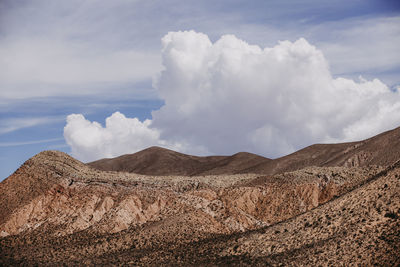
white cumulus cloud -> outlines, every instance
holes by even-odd
[[[64,129],[64,136],[67,143],[72,148],[72,154],[78,158],[85,161],[89,161],[104,157],[112,157],[123,154],[129,153],[143,149],[153,145],[168,147],[175,149],[180,149],[180,147],[172,145],[160,139],[160,135],[157,129],[150,129],[151,121],[147,120],[141,122],[136,118],[127,118],[119,112],[116,112],[106,119],[106,123],[104,128],[99,122],[91,122],[80,114],[72,114],[67,117],[67,124]]]
[[[283,155],[310,144],[318,142],[338,142],[362,139],[397,126],[400,122],[400,94],[390,89],[378,79],[368,81],[360,77],[359,82],[339,77],[332,77],[328,63],[321,51],[302,38],[294,42],[286,41],[279,42],[276,46],[263,48],[249,44],[233,35],[225,35],[213,44],[206,34],[190,31],[168,33],[162,40],[162,57],[164,69],[154,80],[154,86],[166,104],[152,113],[152,121],[141,122],[136,119],[125,118],[122,114],[116,113],[107,119],[105,129],[96,123],[85,120],[82,115],[72,115],[68,117],[65,133],[65,137],[74,155],[82,159],[99,158],[108,155],[112,156],[123,153],[132,153],[141,148],[152,145],[166,145],[191,153],[229,154],[240,151],[249,151],[272,157]]]

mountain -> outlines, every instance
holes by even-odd
[[[400,127],[362,141],[336,144],[318,144],[312,145],[289,155],[267,162],[263,162],[258,165],[242,170],[243,173],[250,172],[257,173],[272,174],[295,170],[303,168],[307,166],[343,166],[347,167],[356,166],[368,166],[372,165],[387,166],[394,162],[400,158]]]
[[[400,158],[400,127],[362,141],[336,144],[315,144],[283,157],[272,160],[264,157],[249,153],[241,152],[231,156],[220,156],[200,157],[187,155],[158,147],[152,147],[133,154],[125,155],[116,158],[108,159],[103,159],[89,163],[88,165],[99,170],[110,171],[122,171],[150,175],[201,175],[251,173],[263,174],[268,175],[292,171],[304,168],[308,166],[316,166],[323,167],[340,166],[351,167],[376,165],[381,166],[387,166],[394,162]]]
[[[89,163],[88,165],[99,170],[108,171],[120,171],[150,175],[187,175],[191,176],[196,175],[231,174],[236,173],[244,169],[252,167],[271,160],[260,156],[249,153],[241,152],[231,156],[214,156],[202,157],[187,155],[163,148],[159,147],[151,147],[133,154],[125,155],[109,159],[103,159]]]
[[[282,158],[271,160],[247,153],[239,153],[232,156],[194,157],[159,148],[153,148],[105,162],[119,171],[98,170],[59,151],[44,151],[29,159],[14,173],[0,184],[0,266],[29,265],[126,265],[143,266],[156,265],[245,266],[290,265],[310,266],[319,265],[373,265],[396,266],[400,264],[400,159],[397,138],[399,130],[395,129],[364,141],[344,144],[312,146]],[[254,169],[254,172],[242,173],[247,169]]]

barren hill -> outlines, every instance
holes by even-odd
[[[251,154],[239,153],[232,156],[214,157],[194,157],[158,148],[154,148],[105,162],[118,167],[118,171],[101,171],[84,164],[64,153],[56,151],[43,151],[27,161],[13,174],[0,184],[0,266],[29,265],[132,265],[136,266],[163,265],[207,265],[211,266],[232,265],[246,266],[287,265],[311,266],[320,265],[375,265],[396,266],[400,264],[400,161],[398,142],[399,130],[395,129],[373,138],[360,142],[332,145],[315,145],[280,159],[270,160]],[[260,173],[238,173],[249,167],[258,169]],[[274,169],[266,166],[274,161]],[[139,170],[153,174],[138,174]],[[176,167],[178,175],[171,175]],[[163,176],[160,170],[169,174]]]
[[[400,127],[362,141],[356,142],[333,144],[315,144],[283,157],[267,162],[263,162],[255,166],[242,170],[243,173],[250,172],[254,173],[273,174],[296,170],[309,166],[340,166],[351,167],[376,165],[383,166],[388,166],[400,158]]]
[[[133,154],[125,155],[116,158],[108,159],[103,159],[89,163],[88,165],[99,170],[132,172],[135,173],[151,175],[186,175],[254,173],[267,175],[280,173],[297,170],[309,166],[342,166],[351,167],[375,165],[383,166],[387,166],[394,162],[400,158],[400,128],[396,128],[373,137],[362,141],[356,142],[333,144],[315,144],[283,157],[272,160],[264,157],[249,153],[241,152],[231,156],[216,156],[202,157],[187,155],[159,147],[152,147]]]
[[[141,174],[154,175],[185,175],[220,174],[233,174],[238,172],[243,169],[250,168],[261,163],[270,161],[268,159],[254,154],[242,152],[231,156],[213,156],[203,157],[187,155],[160,147],[151,147],[136,153],[125,155],[109,159],[103,159],[89,163],[88,165],[100,170],[111,171],[122,171]]]

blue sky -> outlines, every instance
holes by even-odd
[[[223,35],[230,34],[250,44],[262,47],[272,47],[285,40],[293,42],[302,37],[322,52],[329,65],[329,70],[333,77],[340,77],[357,80],[360,75],[367,80],[377,78],[394,91],[400,83],[400,60],[398,48],[400,44],[400,1],[370,0],[338,1],[183,1],[131,1],[127,0],[107,1],[0,1],[0,180],[4,179],[14,171],[26,160],[42,150],[55,149],[70,153],[72,148],[67,144],[63,135],[67,116],[72,113],[81,114],[89,121],[102,122],[117,110],[129,118],[152,119],[152,111],[160,110],[168,97],[160,96],[163,86],[154,86],[154,80],[164,68],[161,39],[169,32],[191,30],[206,34],[212,43],[218,41]],[[206,138],[189,137],[190,131],[182,128],[179,134],[175,133],[163,137],[174,142],[183,138],[199,147]],[[222,147],[217,149],[181,149],[186,152],[220,153],[224,154],[233,152]],[[259,153],[272,157],[280,155],[279,151],[269,154],[267,150],[258,151],[250,146],[243,145],[236,148]],[[400,122],[394,118],[376,130],[397,127]],[[159,118],[153,122],[166,133],[170,132]],[[311,139],[299,140],[294,149],[312,143]],[[331,139],[321,138],[314,141],[331,140],[340,135],[330,134]],[[392,100],[391,105],[397,107],[397,100]],[[186,131],[187,138],[179,136]]]

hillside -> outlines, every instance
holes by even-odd
[[[269,175],[302,169],[308,166],[328,167],[333,166],[355,167],[371,166],[369,165],[387,166],[396,161],[400,156],[400,128],[396,128],[365,140],[357,142],[334,144],[315,144],[283,157],[272,160],[264,157],[249,153],[241,152],[231,156],[216,156],[202,157],[187,155],[159,147],[153,147],[131,154],[109,159],[102,159],[94,162],[88,163],[88,165],[99,170],[114,171],[120,171],[151,175],[205,175],[224,174],[253,173]]]
[[[238,172],[243,169],[250,168],[261,163],[270,161],[269,159],[253,154],[244,152],[229,156],[213,156],[203,157],[187,155],[160,147],[151,147],[136,153],[125,155],[109,159],[103,159],[89,163],[88,165],[99,170],[110,171],[120,171],[150,175],[190,175],[188,176],[208,174],[210,175],[217,174],[233,174]]]
[[[313,266],[318,265],[376,265],[395,266],[400,264],[400,161],[397,138],[400,130],[396,129],[361,142],[331,145],[315,145],[279,159],[271,160],[247,153],[239,153],[232,156],[195,157],[155,147],[130,155],[104,161],[101,165],[118,166],[117,171],[101,171],[81,162],[64,153],[56,151],[44,151],[28,160],[14,173],[0,184],[0,266],[29,265],[137,265],[141,266],[158,265],[235,265],[242,266],[287,265]],[[260,172],[238,173],[247,169],[254,168]],[[140,174],[139,171],[153,174]]]
[[[384,166],[388,166],[400,158],[400,127],[362,141],[356,142],[333,144],[315,144],[283,157],[267,162],[263,162],[255,166],[240,171],[244,173],[250,172],[253,173],[274,174],[301,169],[308,166],[329,166],[360,167],[373,165]]]
[[[122,264],[141,265],[256,265],[274,264],[303,265],[328,264],[399,265],[400,193],[400,174],[399,163],[385,168],[312,167],[271,177],[260,183],[252,183],[264,177],[251,175],[172,177],[145,176],[125,173],[95,171],[62,153],[49,151],[39,154],[18,170],[2,188],[3,192],[23,173],[42,168],[54,183],[47,192],[39,193],[25,203],[19,203],[1,224],[0,253],[0,265],[59,265],[63,264],[108,265]],[[6,199],[17,199],[13,192]]]

